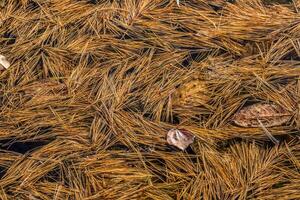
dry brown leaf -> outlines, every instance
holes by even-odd
[[[1,55],[0,56],[0,69],[1,71],[9,68],[10,67],[10,63],[9,62],[6,58],[5,56]]]
[[[244,108],[237,112],[233,117],[233,122],[237,125],[244,127],[261,127],[261,123],[264,127],[268,127],[279,126],[289,121],[292,116],[292,114],[291,113],[280,106],[275,104],[258,103],[253,105]]]
[[[167,136],[167,140],[168,144],[175,146],[180,149],[183,150],[185,150],[189,145],[193,143],[195,136],[193,135],[189,132],[185,130],[172,129],[168,131]]]

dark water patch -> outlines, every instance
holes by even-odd
[[[130,151],[130,147],[129,149],[126,145],[119,143],[117,144],[116,144],[112,146],[111,146],[108,148],[107,149],[109,152],[111,150],[116,151],[120,151],[129,152]]]
[[[223,6],[213,5],[215,4],[209,4],[210,7],[216,12],[217,12],[223,9]]]
[[[191,58],[189,55],[185,57],[181,63],[181,66],[187,68],[185,67],[190,67],[192,65],[193,59],[191,59]]]
[[[264,0],[262,1],[264,5],[268,5],[279,4],[293,4],[293,0]]]
[[[217,147],[218,151],[222,151],[226,149],[235,144],[240,143],[244,140],[243,139],[238,137],[234,138],[233,138],[226,140],[222,140],[224,141],[217,142]]]
[[[233,4],[237,2],[237,0],[227,0],[228,3],[232,3]]]
[[[300,58],[295,50],[293,50],[293,51],[289,53],[284,56],[283,56],[281,60],[286,61],[300,61]]]
[[[172,117],[172,124],[176,125],[180,124],[180,119],[178,115],[174,114]]]
[[[17,39],[16,34],[15,36],[12,32],[7,31],[3,34],[3,38],[6,40],[6,45],[11,45],[15,43],[16,41],[16,37]]]
[[[114,75],[115,75],[116,70],[117,72],[117,68],[118,67],[114,66],[110,68],[108,72],[108,76],[110,77]]]
[[[2,167],[0,167],[0,179],[2,179],[5,174],[7,170],[6,168]]]
[[[133,67],[129,68],[129,69],[125,71],[124,75],[126,76],[124,77],[127,77],[131,75],[135,72],[136,72],[136,68],[134,67]]]
[[[43,141],[25,142],[20,142],[12,140],[0,140],[0,149],[3,150],[11,151],[23,154],[25,154],[34,150],[42,147],[50,143],[50,141]]]
[[[181,64],[181,66],[186,67],[187,67],[191,66],[193,62],[200,62],[204,60],[208,56],[210,52],[204,52],[200,50],[190,50],[188,55],[184,58]]]
[[[282,144],[290,142],[292,139],[294,134],[286,134],[282,135],[273,135],[273,137],[280,143],[276,144],[267,138],[264,140],[255,140],[255,144],[256,143],[261,147],[265,149],[269,149],[274,147],[278,145],[282,145]]]
[[[87,2],[88,4],[92,4],[95,5],[99,3],[99,0],[88,0]]]
[[[30,3],[27,4],[27,9],[33,11],[38,9],[39,8],[39,4],[32,0],[28,2]]]
[[[54,182],[53,183],[57,182],[61,182],[63,178],[62,178],[61,174],[62,175],[61,169],[59,167],[55,167],[55,168],[48,172],[44,177],[44,179],[50,182]]]

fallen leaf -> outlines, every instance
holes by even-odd
[[[168,144],[175,146],[180,149],[183,150],[185,150],[189,145],[193,143],[195,136],[193,135],[189,132],[185,130],[172,129],[168,131],[167,136],[167,140]]]
[[[0,56],[0,70],[4,70],[10,67],[10,63],[8,61],[5,56],[1,55]]]
[[[248,106],[242,109],[235,114],[232,119],[235,124],[244,127],[262,127],[260,126],[268,127],[279,126],[285,123],[291,119],[292,115],[291,113],[280,106],[276,104],[257,103],[250,106]]]

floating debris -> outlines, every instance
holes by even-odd
[[[185,150],[189,145],[193,143],[195,136],[193,135],[189,132],[184,130],[172,129],[168,131],[167,136],[167,140],[168,144],[175,146],[180,149],[183,150]]]
[[[9,68],[10,66],[10,64],[8,60],[7,60],[5,56],[1,55],[0,56],[0,70],[4,70]]]
[[[233,117],[233,122],[237,125],[244,127],[268,127],[279,126],[285,123],[291,119],[292,115],[291,113],[280,106],[275,104],[258,103],[244,108],[237,112]]]

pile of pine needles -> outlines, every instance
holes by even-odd
[[[12,67],[0,73],[0,199],[6,200],[13,199],[83,199],[87,200],[106,199],[257,199],[300,199],[300,12],[300,1],[227,0],[179,0],[179,6],[175,0],[0,0],[0,54],[6,56]],[[292,113],[292,119],[281,126],[266,128],[279,143],[275,145],[265,133],[266,129],[241,127],[232,124],[232,116],[241,108],[256,103],[276,103]],[[166,142],[166,133],[173,128],[186,129],[196,137],[194,143],[184,151],[170,145]]]

